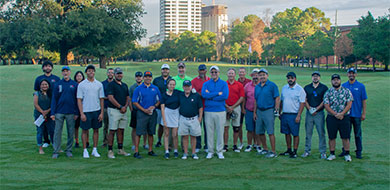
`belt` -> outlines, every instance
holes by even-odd
[[[272,107],[270,108],[258,108],[260,111],[264,111],[274,108]]]
[[[189,117],[181,116],[187,120],[195,120],[196,119],[196,115],[195,117]]]
[[[295,115],[299,113],[291,113],[283,112],[283,114],[286,114]]]

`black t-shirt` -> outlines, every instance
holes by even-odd
[[[203,106],[201,98],[199,94],[197,93],[189,93],[191,94],[187,97],[186,97],[184,92],[181,92],[179,96],[180,104],[181,105],[179,111],[180,115],[184,116],[185,117],[194,117],[198,115],[199,113],[199,108],[202,108]]]
[[[158,76],[160,77],[157,77],[153,80],[152,84],[158,87],[159,90],[161,94],[165,94],[165,93],[167,89],[167,84],[168,80],[172,78],[173,77],[169,76],[168,77],[165,81],[163,77],[164,76]],[[160,109],[161,106],[160,105],[156,108],[159,109]]]
[[[165,108],[166,107],[170,109],[177,109],[180,105],[179,98],[179,94],[180,96],[181,92],[177,90],[174,90],[172,94],[173,95],[168,95],[166,92],[162,94],[161,104],[165,104]]]
[[[127,98],[129,95],[128,87],[123,81],[120,86],[120,84],[119,84],[115,81],[108,83],[107,90],[107,98],[109,94],[110,95],[113,95],[115,100],[121,105],[124,106],[126,105]],[[114,106],[109,100],[108,107],[112,108],[116,108],[118,107]]]
[[[325,93],[328,89],[329,88],[325,85],[321,83],[316,87],[318,88],[314,88],[312,83],[305,86],[304,89],[306,93],[306,97],[310,107],[316,107],[320,105],[323,101],[323,98]],[[316,112],[321,111],[325,108],[322,107],[321,109]]]

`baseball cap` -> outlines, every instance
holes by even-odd
[[[142,72],[138,71],[135,73],[135,77],[142,77],[143,76]]]
[[[331,76],[331,80],[335,79],[336,78],[341,79],[339,74],[334,74]]]
[[[265,69],[263,68],[259,70],[259,74],[261,72],[263,72],[267,74],[268,74],[268,71]]]
[[[296,78],[296,74],[294,72],[291,72],[287,73],[286,77],[290,77],[289,76]]]
[[[357,70],[353,67],[352,67],[348,69],[347,72],[347,73],[352,72],[357,73]]]
[[[152,72],[148,71],[145,71],[144,73],[144,77],[148,76],[152,77]]]
[[[95,72],[95,66],[90,64],[91,65],[89,65],[85,68],[85,72],[87,72],[88,69],[93,69]],[[115,69],[114,72],[115,74]]]
[[[319,71],[315,71],[312,73],[312,77],[313,76],[317,74],[319,76],[321,76]]]
[[[214,69],[218,71],[220,71],[218,67],[219,66],[212,66],[210,69],[210,71]]]
[[[177,66],[179,67],[177,68],[182,67],[186,67],[184,62],[180,62]]]
[[[254,73],[258,73],[260,70],[257,68],[256,68],[252,70],[252,75]]]
[[[49,66],[53,67],[53,63],[49,60],[47,60],[43,62],[42,67],[42,68],[47,65],[51,65]]]
[[[69,70],[70,71],[71,70],[69,66],[63,66],[61,70],[61,71],[65,70]]]
[[[170,66],[167,64],[163,64],[161,67],[161,69],[170,69]]]
[[[192,85],[191,82],[192,81],[186,80],[184,81],[183,82],[183,86],[191,86]]]
[[[118,74],[123,73],[122,69],[120,67],[116,67],[114,70],[114,74]]]
[[[205,64],[202,64],[198,66],[198,70],[206,70],[207,68]]]

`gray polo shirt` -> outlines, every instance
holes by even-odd
[[[100,104],[100,98],[104,98],[105,97],[104,90],[102,83],[96,80],[95,78],[93,82],[91,82],[86,79],[85,79],[78,85],[77,92],[77,97],[78,99],[82,99],[83,111],[84,112],[92,112],[97,111],[101,109]]]

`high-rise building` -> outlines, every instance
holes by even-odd
[[[202,20],[201,18],[202,24],[202,31],[208,30],[209,31],[216,33],[222,33],[227,32],[228,27],[228,23],[227,6],[225,5],[213,5],[209,6],[206,6],[202,7]]]

